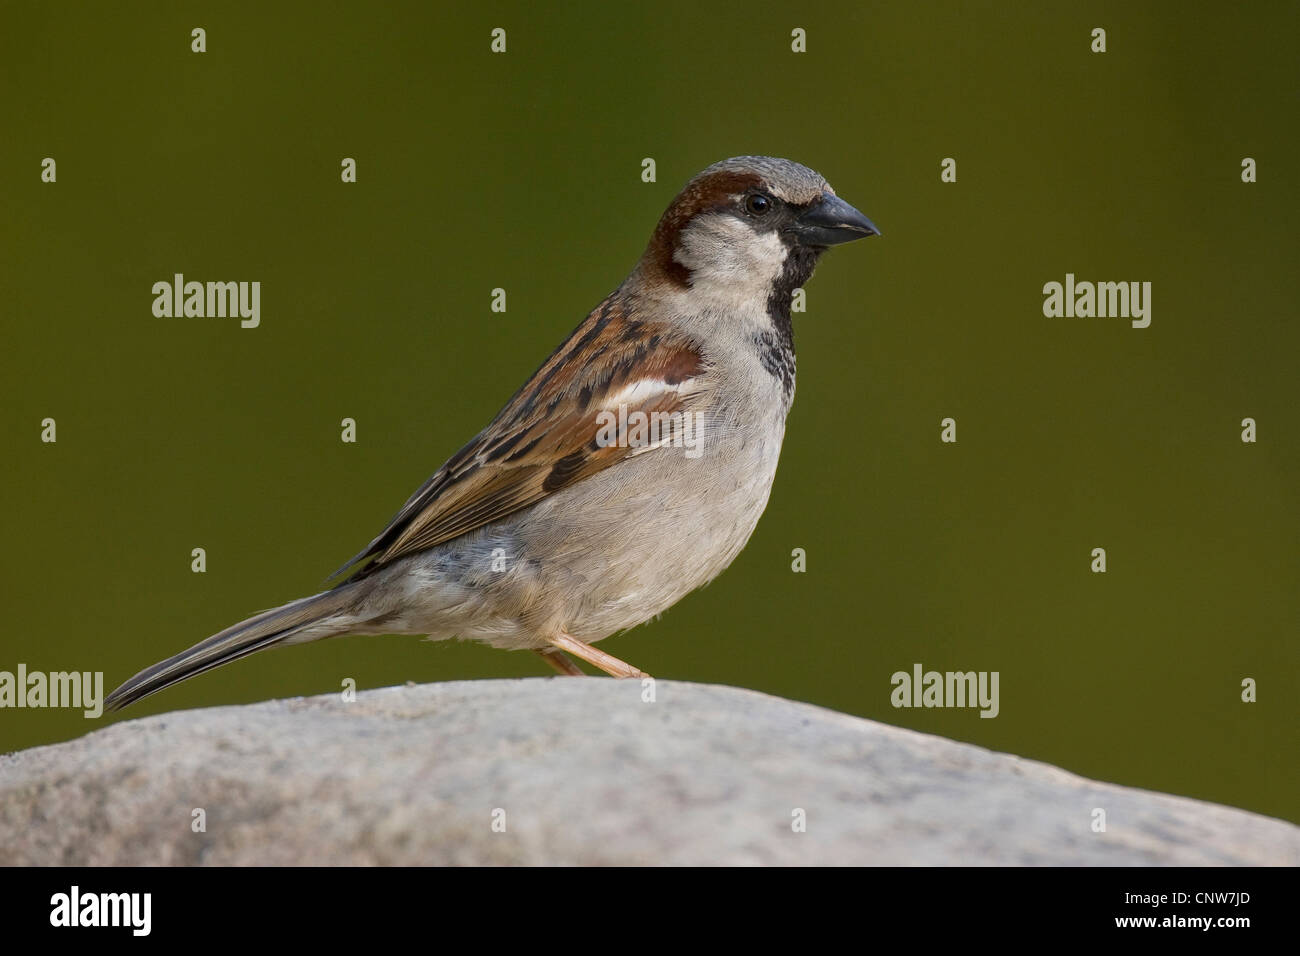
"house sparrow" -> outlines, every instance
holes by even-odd
[[[489,425],[425,482],[370,544],[334,574],[353,573],[332,589],[259,614],[135,675],[107,697],[106,706],[115,710],[187,678],[270,647],[347,634],[413,634],[478,640],[500,648],[536,650],[560,673],[582,674],[567,652],[616,677],[640,677],[642,672],[593,646],[595,642],[653,618],[722,572],[744,547],[766,505],[796,384],[790,301],[828,246],[878,234],[876,227],[809,168],[784,159],[748,155],[719,162],[693,178],[665,211],[635,269],[548,358]]]

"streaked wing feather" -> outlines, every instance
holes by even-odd
[[[406,555],[430,548],[498,520],[646,450],[618,444],[601,446],[596,440],[599,412],[610,409],[610,399],[625,401],[630,412],[688,412],[707,388],[707,364],[696,344],[683,334],[659,325],[630,319],[626,304],[614,293],[589,316],[516,393],[489,426],[452,457],[406,503],[368,547],[345,565],[344,569],[366,562],[352,577],[363,576]],[[659,386],[629,388],[644,379]]]

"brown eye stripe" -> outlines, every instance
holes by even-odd
[[[648,247],[644,261],[653,265],[663,277],[679,287],[689,287],[689,271],[673,258],[681,230],[697,215],[707,210],[729,205],[732,197],[763,184],[758,174],[726,170],[721,170],[693,181],[679,194],[659,221]]]

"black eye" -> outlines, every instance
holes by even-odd
[[[770,197],[761,193],[752,193],[747,196],[745,200],[745,208],[748,213],[755,216],[762,216],[768,213],[774,207],[774,200]]]

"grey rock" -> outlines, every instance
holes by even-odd
[[[336,695],[179,712],[123,722],[70,742],[0,757],[0,864],[344,864],[867,864],[1298,865],[1300,827],[1224,806],[1086,780],[1044,764],[736,688],[658,681],[653,703],[642,702],[642,684],[594,677],[460,682],[363,691],[349,704]],[[1091,831],[1094,807],[1106,810],[1107,832]],[[792,829],[796,808],[806,813],[806,833]],[[192,830],[195,808],[205,811],[205,832]]]

